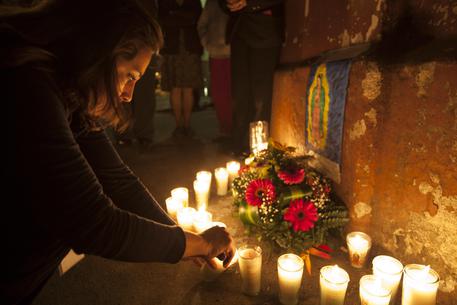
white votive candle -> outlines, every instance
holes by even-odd
[[[320,273],[320,305],[343,305],[349,280],[349,276],[347,272],[341,268],[340,269],[337,265],[333,266],[326,266],[321,268]]]
[[[194,180],[193,185],[195,193],[195,197],[197,209],[200,210],[206,210],[208,205],[209,197],[209,190],[208,186],[207,181],[201,180]]]
[[[390,301],[391,294],[390,290],[382,286],[381,279],[373,275],[364,275],[360,280],[359,290],[361,302],[361,305],[388,305]]]
[[[289,253],[282,255],[278,258],[278,270],[279,292],[279,299],[281,304],[288,305],[294,305],[298,303],[298,297],[302,279],[304,263],[302,258],[294,254]]]
[[[352,232],[348,234],[346,238],[349,252],[349,256],[351,265],[356,268],[362,268],[365,263],[369,251],[371,247],[371,238],[366,233],[360,232]]]
[[[171,192],[171,196],[176,199],[181,201],[183,205],[183,207],[188,207],[189,200],[188,189],[184,187],[177,187],[179,188],[174,188]]]
[[[436,300],[437,291],[439,284],[439,275],[432,269],[428,266],[416,264],[410,264],[405,266],[404,270],[403,281],[402,301],[402,305],[436,305]]]
[[[229,175],[227,169],[223,167],[220,167],[215,169],[216,184],[217,190],[217,195],[222,196],[223,196],[227,194],[228,184],[228,177]]]
[[[184,230],[191,231],[193,230],[194,215],[197,211],[193,208],[189,207],[181,209],[177,213],[177,219],[178,223]]]
[[[229,174],[229,186],[233,181],[238,175],[238,171],[240,170],[240,163],[236,161],[231,161],[226,163],[226,167]]]
[[[194,227],[194,231],[198,233],[205,231],[212,222],[212,215],[211,213],[204,210],[198,210],[194,215],[193,225]]]
[[[402,277],[403,267],[402,263],[398,260],[390,256],[383,255],[379,255],[374,258],[372,262],[373,266],[373,274],[379,278],[380,278],[383,286],[391,291],[391,299],[390,304],[392,305],[395,303],[396,295],[401,278]]]
[[[238,249],[239,263],[240,272],[242,280],[242,292],[248,295],[253,296],[258,295],[260,291],[261,285],[261,277],[262,255],[262,251],[260,247],[256,246],[243,246]]]
[[[176,219],[177,213],[179,209],[180,211],[183,207],[183,205],[182,201],[172,197],[168,197],[166,200],[166,207],[169,214],[172,218]]]
[[[206,181],[209,185],[210,187],[212,178],[212,173],[209,171],[198,171],[196,175],[196,179],[199,180]]]

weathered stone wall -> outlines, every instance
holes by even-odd
[[[441,57],[440,44],[429,44],[429,37],[445,41],[457,34],[457,1],[417,1],[417,3],[372,1],[291,1],[287,2],[287,37],[282,54],[282,63],[299,62],[319,55],[319,53],[362,42],[383,42],[383,37],[389,37],[391,41],[380,48],[389,52],[395,47],[395,42],[407,41],[390,61],[378,55],[355,58],[351,67],[345,113],[342,151],[341,182],[335,189],[350,209],[351,222],[347,229],[363,230],[373,236],[376,243],[392,253],[406,264],[414,262],[430,264],[441,276],[439,304],[455,304],[457,294],[457,60]],[[308,80],[309,66],[277,71],[275,79],[272,124],[272,136],[279,141],[298,147],[301,153],[305,152],[304,144],[306,87]],[[396,37],[394,25],[407,7],[413,16],[429,19],[417,21],[410,17],[408,25],[418,31],[420,39],[416,40],[406,37]]]

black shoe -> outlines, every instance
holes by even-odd
[[[183,138],[185,135],[185,128],[183,127],[177,127],[173,130],[172,134],[173,138]]]

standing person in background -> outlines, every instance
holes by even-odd
[[[284,11],[283,0],[220,0],[222,7],[229,12],[230,16],[227,33],[227,38],[231,46],[232,97],[233,101],[233,154],[238,155],[249,150],[249,123],[253,121],[262,120],[270,122],[274,72],[279,60],[280,50],[284,34],[284,22],[283,17]]]
[[[121,261],[178,263],[182,259],[203,260],[215,267],[214,257],[224,253],[224,266],[228,265],[235,251],[230,234],[223,227],[213,227],[199,234],[185,231],[175,223],[159,205],[137,176],[121,160],[104,131],[105,126],[124,126],[125,118],[120,105],[131,101],[135,85],[144,73],[152,57],[162,46],[162,34],[158,25],[135,0],[56,0],[30,9],[0,9],[0,38],[4,46],[1,50],[0,65],[0,85],[7,118],[1,121],[1,128],[6,132],[5,160],[9,160],[3,170],[8,179],[5,183],[3,195],[10,199],[3,206],[4,217],[0,219],[4,262],[0,276],[0,305],[30,304],[53,274],[69,250]]]
[[[162,88],[166,91],[170,91],[170,101],[176,123],[176,127],[173,132],[173,136],[178,137],[191,137],[193,134],[190,124],[191,115],[194,102],[194,97],[193,90],[202,88],[202,76],[201,57],[203,50],[199,38],[197,30],[197,23],[202,10],[200,0],[158,0],[158,19],[164,33],[165,42],[161,54],[163,55],[162,72]]]
[[[219,130],[222,138],[230,136],[232,129],[232,110],[231,91],[230,54],[230,46],[226,41],[226,31],[228,19],[228,15],[221,8],[217,0],[207,0],[204,8],[198,23],[198,30],[202,44],[209,53],[210,75],[210,92],[212,100],[214,104],[217,117],[219,124]]]

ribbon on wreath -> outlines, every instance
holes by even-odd
[[[328,245],[322,244],[322,245],[310,247],[309,249],[303,252],[300,256],[303,260],[305,264],[306,269],[309,275],[311,275],[312,271],[312,265],[310,256],[313,255],[327,260],[331,258],[331,257],[330,253],[333,252],[333,248],[332,250]]]
[[[239,216],[241,221],[245,224],[250,225],[254,225],[258,223],[259,218],[258,211],[258,207],[249,205],[244,201],[242,201],[239,206]]]

